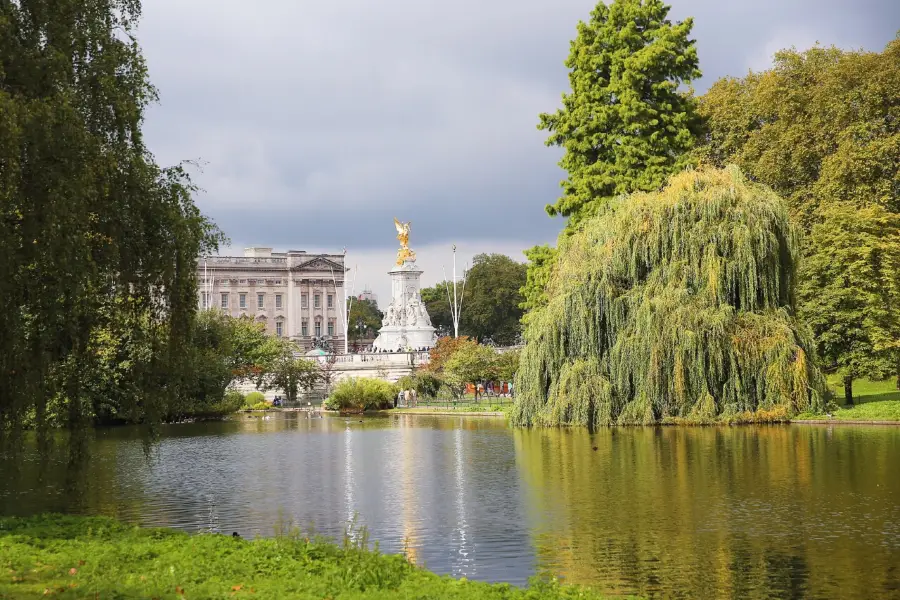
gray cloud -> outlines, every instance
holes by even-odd
[[[587,19],[593,0],[461,0],[450,4],[419,0],[310,0],[155,0],[145,3],[140,38],[162,101],[148,113],[147,140],[162,163],[201,158],[206,164],[195,180],[205,191],[197,202],[236,242],[261,245],[384,254],[388,269],[394,244],[392,216],[413,221],[416,240],[437,245],[458,241],[473,247],[503,247],[520,259],[520,248],[553,241],[563,222],[545,215],[543,205],[555,201],[562,172],[556,167],[559,151],[543,147],[544,134],[536,130],[537,114],[555,109],[568,84],[563,62],[578,19]],[[704,78],[695,84],[700,92],[717,78],[766,67],[774,50],[793,45],[804,48],[816,42],[881,50],[900,25],[900,4],[893,0],[761,0],[754,2],[692,0],[673,4],[672,18],[693,16]]]

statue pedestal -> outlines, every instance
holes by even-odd
[[[414,257],[405,260],[402,265],[394,267],[389,273],[392,281],[391,302],[387,310],[378,336],[373,345],[375,351],[401,351],[425,349],[431,349],[435,341],[435,330],[420,295],[420,277],[423,271],[417,268]]]

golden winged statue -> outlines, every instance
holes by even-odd
[[[396,265],[401,266],[408,260],[415,261],[415,253],[408,248],[409,231],[410,233],[411,222],[401,222],[395,216],[394,221],[397,232],[397,239],[401,242],[401,247],[398,251]]]

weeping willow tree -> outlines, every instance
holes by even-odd
[[[532,312],[525,331],[526,342],[517,375],[517,400],[512,421],[522,425],[577,425],[648,424],[675,417],[701,422],[762,411],[786,414],[821,406],[824,381],[814,364],[812,339],[794,318],[797,241],[782,200],[767,188],[748,182],[736,167],[723,170],[705,169],[675,175],[661,193],[638,193],[619,199],[601,214],[585,222],[582,230],[562,241],[553,275],[547,289],[548,304]]]
[[[33,426],[44,432],[49,425],[65,425],[76,431],[103,410],[113,388],[121,393],[120,412],[145,423],[156,422],[181,391],[180,377],[191,364],[187,361],[196,309],[196,256],[213,251],[221,236],[193,203],[194,188],[183,169],[159,167],[144,143],[141,130],[146,106],[157,98],[134,34],[140,11],[140,0],[0,0],[0,297],[5,307],[0,313],[0,449],[16,448],[22,429]]]

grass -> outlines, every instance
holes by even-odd
[[[881,381],[855,380],[853,386],[854,406],[840,406],[831,413],[830,420],[843,421],[900,421],[900,392],[897,388],[894,380]],[[843,402],[843,385],[838,377],[829,377],[828,383],[836,401]],[[797,416],[794,420],[829,418],[824,414],[804,413]]]
[[[189,535],[169,529],[132,527],[107,518],[48,515],[37,517],[0,519],[0,598],[78,598],[237,599],[241,598],[354,599],[364,600],[389,599],[553,600],[567,598],[593,599],[602,597],[587,589],[560,585],[554,581],[534,581],[528,590],[501,584],[489,584],[439,576],[411,564],[401,555],[385,555],[369,548],[365,529],[347,533],[341,545],[319,538],[308,539],[294,529],[272,538],[249,540],[214,534]]]

